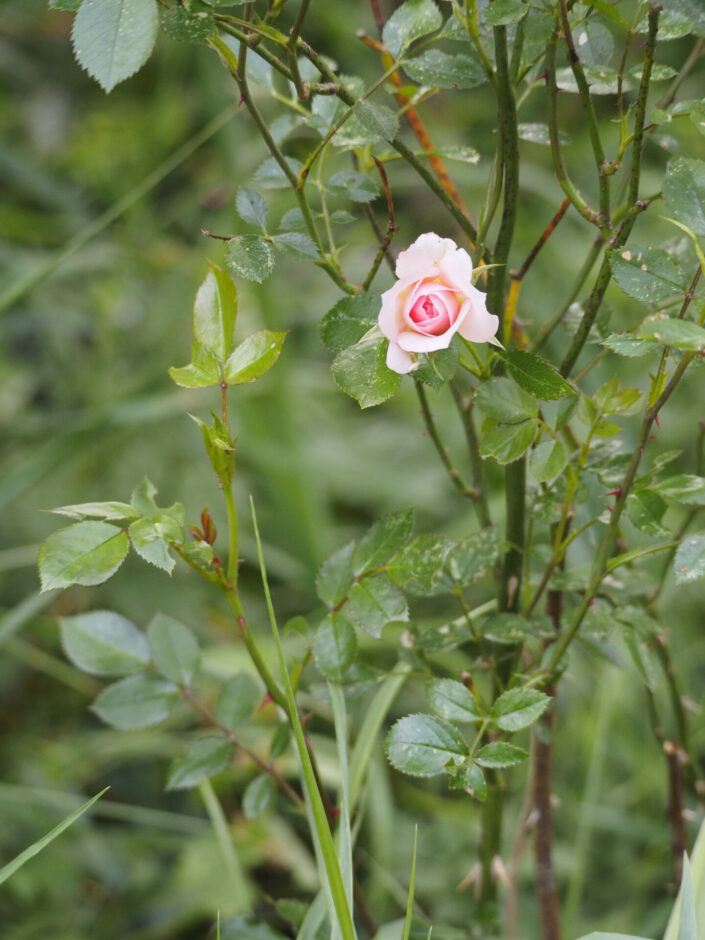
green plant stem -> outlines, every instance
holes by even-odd
[[[481,825],[481,831],[479,849],[481,872],[481,879],[479,897],[480,902],[486,904],[495,904],[497,897],[497,886],[493,870],[495,857],[499,855],[501,846],[502,822],[504,803],[504,785],[496,770],[488,770],[486,774],[487,788],[487,796],[482,808]]]
[[[462,422],[467,444],[473,484],[471,494],[482,529],[492,525],[484,479],[484,469],[482,459],[480,455],[479,445],[472,414],[472,402],[466,403],[460,385],[453,379],[449,384],[451,393]]]
[[[289,711],[286,697],[267,666],[246,620],[239,595],[230,590],[226,590],[226,598],[239,626],[243,640],[254,665],[265,685],[274,702],[289,715]]]
[[[596,237],[574,282],[569,293],[561,307],[552,320],[544,324],[529,347],[530,351],[539,352],[556,328],[563,321],[571,306],[575,301],[590,273],[601,250],[602,242],[601,237]]]
[[[452,464],[446,448],[441,439],[428,403],[428,399],[423,385],[419,380],[415,380],[415,387],[421,408],[421,412],[426,429],[443,464],[451,481],[462,496],[474,500],[475,496],[471,488],[465,484],[456,468]]]
[[[635,113],[632,149],[632,157],[628,195],[628,200],[631,205],[637,204],[639,185],[647,98],[653,65],[658,28],[659,17],[662,9],[659,4],[652,4],[648,13],[648,32],[641,78]]]

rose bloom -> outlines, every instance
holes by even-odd
[[[395,269],[398,280],[392,288],[382,294],[382,305],[378,319],[380,330],[389,340],[386,362],[390,369],[402,375],[418,367],[417,354],[448,348],[456,331],[467,340],[477,343],[491,341],[497,332],[499,322],[498,317],[487,312],[484,294],[472,285],[473,266],[469,254],[452,240],[430,233],[422,234],[408,249],[399,253]]]

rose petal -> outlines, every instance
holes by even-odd
[[[381,295],[382,305],[378,318],[378,322],[381,332],[390,340],[394,339],[400,330],[404,328],[403,305],[404,292],[409,287],[401,282],[398,282]]]
[[[395,343],[390,341],[386,356],[386,364],[389,369],[400,374],[406,374],[417,368],[418,364],[408,353],[403,350]]]
[[[397,259],[395,270],[398,278],[418,277],[423,276],[423,272],[429,269],[437,269],[442,259],[447,253],[456,249],[456,243],[450,239],[443,239],[435,233],[425,233],[418,237],[410,247],[400,253]]]
[[[439,269],[443,281],[467,296],[472,288],[472,279],[473,267],[471,258],[465,249],[459,248],[452,252],[447,253],[440,262]]]
[[[486,295],[472,286],[470,298],[463,303],[458,319],[460,335],[467,340],[478,343],[490,341],[495,335],[499,326],[499,318],[495,315],[489,313],[486,308]]]
[[[406,331],[398,335],[397,341],[401,348],[410,352],[427,352],[445,348],[449,346],[457,329],[457,325],[453,324],[450,328],[440,335],[426,335],[419,332]]]

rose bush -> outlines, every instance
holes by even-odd
[[[477,343],[490,341],[496,334],[499,323],[498,317],[486,311],[485,294],[472,285],[473,266],[469,254],[451,239],[441,237],[434,233],[424,233],[409,248],[399,254],[395,269],[398,280],[392,288],[382,294],[382,305],[378,319],[380,330],[389,341],[386,363],[390,369],[401,374],[413,371],[418,365],[417,354],[430,352],[448,347],[457,331],[464,339]]]

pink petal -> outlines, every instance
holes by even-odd
[[[439,335],[425,335],[419,332],[405,331],[398,336],[397,342],[401,348],[410,352],[428,352],[449,347],[457,328],[456,324],[453,324],[447,331]]]
[[[473,265],[469,255],[465,249],[459,248],[452,252],[448,252],[442,259],[440,263],[440,273],[443,281],[467,297],[472,287],[472,279]]]
[[[430,268],[437,268],[444,255],[457,247],[451,239],[443,239],[435,233],[425,233],[418,237],[414,243],[407,249],[399,254],[396,264],[396,273],[399,278],[417,277],[422,276],[424,272]]]
[[[495,335],[499,326],[499,318],[495,315],[489,313],[486,308],[486,295],[473,287],[470,290],[470,298],[463,303],[458,319],[460,335],[467,340],[478,343],[490,341]]]
[[[389,369],[400,374],[406,374],[414,370],[418,365],[410,355],[399,347],[396,343],[390,341],[387,352],[386,359],[386,364]]]
[[[400,282],[398,282],[381,295],[382,305],[378,318],[378,324],[382,333],[391,341],[404,327],[402,308],[402,300],[400,296],[407,287]]]

